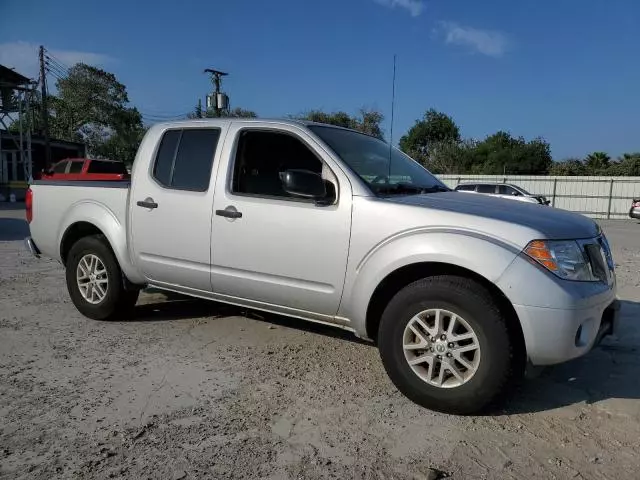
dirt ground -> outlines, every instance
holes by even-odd
[[[23,249],[21,239],[28,233],[21,210],[0,209],[0,479],[104,478],[161,479],[224,478],[244,479],[309,478],[371,479],[506,478],[636,479],[640,463],[640,223],[632,221],[601,222],[611,241],[618,269],[619,295],[623,302],[621,333],[579,360],[546,370],[520,387],[502,410],[488,416],[458,417],[439,414],[418,407],[400,395],[386,377],[375,347],[338,330],[181,297],[144,292],[134,322],[96,322],[82,317],[69,302],[61,266],[52,261],[34,259]]]

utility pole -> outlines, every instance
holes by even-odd
[[[45,143],[45,170],[48,170],[51,165],[51,149],[49,135],[49,126],[48,109],[47,98],[46,75],[44,53],[44,47],[41,45],[39,49],[40,76],[41,84],[42,106],[42,118]]]
[[[202,103],[201,99],[198,99],[197,112],[198,119],[199,118],[204,118],[202,107]]]
[[[211,81],[214,87],[214,91],[213,95],[207,95],[207,108],[214,108],[217,117],[221,117],[222,111],[228,108],[229,101],[228,96],[221,91],[222,76],[228,76],[228,73],[208,68],[203,72],[211,74]]]

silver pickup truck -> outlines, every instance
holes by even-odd
[[[339,127],[287,120],[210,119],[158,124],[149,129],[137,153],[130,182],[36,181],[26,196],[31,235],[25,242],[33,253],[58,259],[66,268],[66,281],[72,301],[80,312],[91,319],[120,319],[135,305],[139,291],[147,286],[340,327],[377,343],[384,366],[395,386],[417,404],[436,410],[460,414],[475,412],[491,404],[528,365],[551,365],[581,356],[616,328],[617,306],[614,266],[607,240],[597,224],[586,217],[548,207],[452,191],[416,162],[377,138]]]

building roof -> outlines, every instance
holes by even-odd
[[[50,142],[52,146],[65,147],[80,147],[85,148],[85,144],[81,142],[77,142],[64,140],[60,139],[52,138],[51,137]],[[19,134],[2,129],[0,129],[0,136],[2,140],[12,139],[19,142]],[[33,144],[44,144],[45,141],[43,136],[39,135],[35,135],[31,134],[31,140]]]
[[[30,79],[27,77],[17,72],[12,69],[0,64],[0,86],[8,87],[15,86],[17,87],[26,85],[30,83]]]

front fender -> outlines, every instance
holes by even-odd
[[[62,248],[64,238],[66,234],[73,225],[82,222],[88,223],[99,229],[106,237],[117,259],[121,269],[128,279],[134,283],[143,283],[144,279],[131,263],[126,241],[126,227],[118,218],[115,213],[103,204],[89,200],[82,200],[72,205],[65,215],[59,229],[57,236],[57,245]]]
[[[461,230],[456,232],[449,229],[422,229],[417,231],[404,233],[380,243],[373,248],[348,270],[342,306],[340,308],[340,316],[348,318],[355,331],[366,337],[366,317],[368,305],[377,286],[390,274],[403,267],[418,263],[433,262],[448,264],[470,270],[495,284],[520,251],[518,247],[480,233]]]

